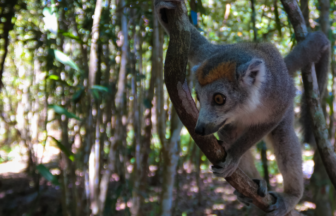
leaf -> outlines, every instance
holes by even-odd
[[[69,118],[73,118],[78,120],[80,121],[81,119],[74,114],[68,111],[64,108],[60,106],[52,104],[48,106],[49,109],[53,109],[55,112],[55,113],[59,114],[63,114]]]
[[[146,76],[144,74],[140,74],[138,73],[136,77],[136,80],[139,81],[143,79],[146,79]]]
[[[72,161],[74,161],[74,153],[73,153],[65,146],[58,140],[55,138],[51,136],[47,136],[53,139],[60,150]]]
[[[332,106],[334,100],[334,96],[331,92],[329,95],[325,97],[325,99],[326,103],[330,106]]]
[[[100,91],[109,92],[109,89],[107,87],[98,85],[93,85],[91,89],[99,90]]]
[[[150,100],[146,98],[146,99],[143,100],[143,103],[146,108],[149,109],[152,107],[152,104]]]
[[[36,168],[39,173],[48,181],[55,185],[59,186],[60,185],[57,178],[50,172],[48,168],[46,168],[43,164],[39,164]]]
[[[204,7],[201,0],[199,0],[196,2],[197,6],[197,11],[201,13],[202,14],[207,15],[208,14],[206,9]]]
[[[82,87],[77,91],[76,91],[72,97],[72,99],[75,103],[79,102],[79,100],[81,97],[84,91],[84,88]]]
[[[79,71],[79,67],[77,65],[72,59],[62,52],[58,50],[52,50],[54,51],[54,55],[57,60],[65,65],[67,65],[76,70]]]
[[[76,36],[69,32],[63,30],[59,30],[57,31],[65,37],[69,37],[68,38],[76,40],[77,42],[81,44],[86,44],[79,38],[81,37]]]
[[[95,89],[91,89],[91,92],[95,100],[99,100],[100,98],[100,96],[97,90]]]
[[[43,9],[43,13],[44,17],[43,19],[45,24],[45,29],[50,31],[50,32],[56,36],[58,31],[58,27],[57,16],[55,12],[52,13],[50,9],[51,8],[46,7]]]
[[[59,80],[59,76],[55,75],[50,75],[49,74],[48,79],[55,80]]]

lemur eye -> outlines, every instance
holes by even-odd
[[[223,105],[224,104],[226,100],[225,96],[219,93],[215,93],[217,94],[214,94],[214,99],[213,97],[215,104],[219,105]]]

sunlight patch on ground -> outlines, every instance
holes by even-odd
[[[214,210],[224,210],[225,209],[225,205],[223,204],[214,204],[212,208]]]
[[[121,198],[120,197],[117,201],[116,206],[116,210],[119,211],[124,210],[126,208],[126,204],[127,204],[128,209],[129,208],[133,207],[132,206],[132,202],[131,200],[126,203],[124,201],[123,202]]]
[[[22,172],[26,169],[28,157],[28,150],[25,146],[20,144],[20,146],[18,149],[19,152],[15,154],[15,157],[12,157],[12,160],[7,162],[1,163],[0,164],[0,175],[4,175],[5,176],[11,173],[18,173]],[[44,147],[40,144],[34,144],[33,147],[33,151],[35,154],[39,162],[42,160],[42,163],[48,163],[55,159],[59,153],[60,151],[59,149],[55,147],[48,144]]]
[[[27,164],[26,161],[22,161],[16,160],[15,161],[11,161],[0,164],[0,175],[4,175],[5,176],[10,173],[19,173],[24,171],[26,167]]]
[[[60,175],[61,172],[59,168],[53,168],[55,169],[50,169],[50,172],[54,175]]]
[[[232,202],[237,200],[236,194],[235,196],[232,192],[232,195],[223,195],[223,200],[225,201]]]
[[[295,209],[299,211],[305,211],[309,209],[315,209],[316,207],[316,205],[315,204],[311,202],[305,201],[304,203],[300,204],[297,205]]]
[[[146,203],[151,202],[157,202],[159,198],[157,197],[159,196],[152,196],[150,197],[145,199],[145,201]]]
[[[226,189],[223,187],[219,187],[215,189],[215,193],[224,193]]]
[[[198,188],[197,186],[194,186],[190,187],[189,191],[190,189],[190,193],[191,192],[197,193],[199,189]]]
[[[112,181],[114,181],[118,182],[120,179],[119,175],[115,173],[114,172],[111,176]]]

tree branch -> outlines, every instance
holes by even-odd
[[[323,161],[324,165],[331,180],[336,189],[336,155],[334,151],[330,141],[328,138],[328,130],[326,126],[325,118],[320,103],[320,95],[316,75],[315,68],[315,64],[310,64],[302,70],[302,76],[306,98],[308,102],[308,106],[309,112],[313,120],[314,133],[319,152]],[[281,0],[285,10],[286,11],[293,26],[295,32],[296,40],[299,42],[305,39],[305,38],[308,33],[303,16],[300,9],[295,0]]]
[[[164,71],[165,81],[170,98],[181,120],[188,130],[193,139],[210,161],[215,164],[224,160],[226,154],[223,148],[218,143],[214,136],[205,136],[205,137],[195,134],[194,129],[195,128],[198,115],[198,111],[195,104],[186,81],[186,74],[185,74],[188,57],[190,42],[190,31],[188,23],[189,19],[185,13],[186,9],[184,2],[174,10],[167,10],[167,15],[170,32],[170,39],[166,57]],[[253,203],[261,209],[266,211],[267,207],[274,202],[274,198],[269,194],[265,197],[260,197],[257,193],[258,186],[239,169],[231,176],[225,179],[244,196],[254,199]]]

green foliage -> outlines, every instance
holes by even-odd
[[[43,164],[39,164],[36,168],[37,171],[48,181],[57,186],[61,186],[60,185],[56,176],[55,176],[50,172],[48,168],[46,168]]]
[[[68,66],[78,71],[79,71],[79,68],[75,62],[71,60],[71,58],[62,52],[58,50],[52,50],[56,60],[57,60],[63,64]]]
[[[56,112],[55,113],[59,114],[64,115],[69,118],[73,118],[77,120],[81,120],[80,118],[75,115],[75,114],[68,111],[64,108],[60,106],[52,104],[48,105],[49,110],[50,109],[52,109]]]
[[[74,35],[70,32],[69,32],[62,30],[58,30],[58,34],[59,33],[63,36],[68,38],[73,39],[77,42],[81,44],[85,44],[80,37]]]
[[[100,91],[109,93],[110,92],[108,88],[104,86],[97,85],[93,85],[91,89],[98,90]]]
[[[49,136],[56,144],[61,151],[72,161],[74,161],[75,158],[73,153],[65,146],[62,143],[52,136]]]

